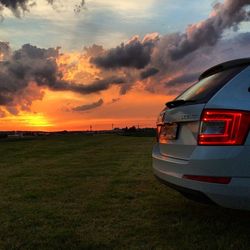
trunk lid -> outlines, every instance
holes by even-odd
[[[164,124],[167,126],[171,126],[171,124],[176,124],[178,129],[177,130],[177,135],[176,139],[170,139],[163,143],[159,143],[160,151],[163,155],[175,158],[183,159],[188,160],[197,145],[197,139],[199,131],[200,122],[200,118],[205,105],[206,104],[197,104],[193,105],[189,105],[176,107],[171,109],[166,109],[164,117]]]

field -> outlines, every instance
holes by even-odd
[[[111,135],[87,136],[77,136],[70,135],[39,138],[34,140],[0,141],[0,249],[171,249],[250,249],[250,212],[235,211],[196,203],[184,198],[176,192],[158,183],[153,177],[151,167],[151,150],[154,139],[143,137],[127,137]]]

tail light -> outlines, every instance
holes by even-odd
[[[161,131],[164,124],[165,112],[167,109],[167,107],[165,107],[161,112],[157,118],[157,122],[155,123],[157,123],[156,134],[156,138],[157,142],[159,142]]]
[[[198,144],[201,145],[242,145],[244,142],[248,134],[250,125],[250,112],[234,110],[219,110],[215,109],[213,110],[204,110],[201,119],[201,123],[200,130],[198,138]]]

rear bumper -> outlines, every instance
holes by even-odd
[[[220,171],[221,167],[221,161],[214,159],[211,163],[211,159],[203,159],[181,160],[161,155],[156,145],[153,151],[153,170],[156,177],[169,186],[184,194],[184,195],[191,191],[194,195],[187,198],[194,198],[198,196],[202,197],[201,201],[209,201],[224,207],[239,209],[245,209],[250,210],[250,177],[242,177],[232,176],[225,173],[230,173],[230,171]],[[229,184],[217,184],[197,181],[181,178],[185,174],[211,176],[229,176],[233,178]],[[232,166],[227,165],[226,168],[229,170]],[[231,160],[231,165],[235,164],[233,160]],[[210,169],[207,167],[209,161],[210,163]],[[230,165],[230,162],[226,163]]]
[[[173,189],[174,189],[180,193],[187,198],[198,202],[207,204],[211,204],[215,205],[217,203],[214,203],[211,199],[201,192],[199,191],[187,188],[173,184],[162,179],[155,175],[156,179],[163,184]]]

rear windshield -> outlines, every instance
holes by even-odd
[[[179,96],[175,100],[194,101],[200,103],[206,102],[220,89],[230,80],[237,74],[245,68],[245,66],[243,67],[237,67],[233,68],[214,74],[203,79],[193,85],[184,92]]]

